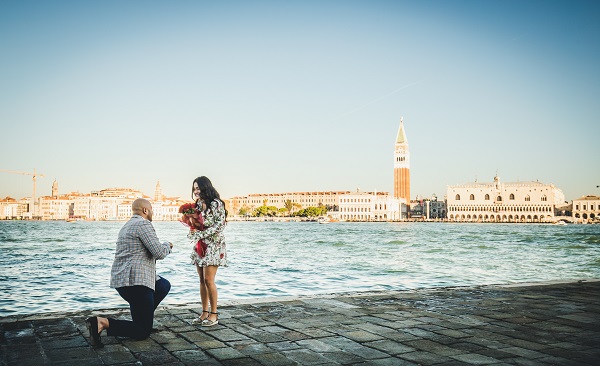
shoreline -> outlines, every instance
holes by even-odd
[[[480,285],[452,286],[434,287],[400,290],[362,291],[318,294],[302,295],[276,296],[257,297],[221,300],[219,307],[224,307],[228,308],[237,306],[299,301],[318,300],[340,298],[361,298],[373,296],[389,296],[400,297],[404,294],[443,292],[458,290],[510,289],[563,285],[583,284],[600,282],[600,278],[589,278],[585,279],[570,279],[512,283],[502,284],[503,283]],[[121,313],[119,312],[129,313],[129,307],[117,307],[96,309],[49,312],[45,312],[37,314],[20,314],[0,316],[0,324],[4,323],[48,319],[53,319],[64,317],[80,316],[83,314]],[[176,310],[180,309],[188,310],[196,308],[200,306],[200,302],[193,302],[189,303],[163,305],[159,306],[161,310]]]

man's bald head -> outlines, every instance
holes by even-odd
[[[151,204],[148,200],[141,198],[137,198],[132,204],[132,213],[135,214],[139,215],[151,221],[152,221],[152,208]]]

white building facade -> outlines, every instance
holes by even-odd
[[[600,196],[588,195],[589,196],[584,196],[577,199],[573,200],[573,209],[572,213],[574,222],[583,223],[596,222],[600,221]]]
[[[358,192],[344,194],[339,196],[338,211],[327,212],[333,218],[342,221],[396,221],[406,217],[406,204],[402,198],[393,198],[388,192]]]
[[[447,216],[449,222],[517,222],[521,223],[530,222],[555,222],[555,208],[565,204],[565,197],[562,191],[552,184],[546,184],[539,182],[517,182],[503,183],[497,175],[492,183],[471,183],[447,187]]]
[[[242,197],[236,197],[226,200],[228,210],[233,214],[237,214],[242,207],[253,209],[264,205],[273,206],[279,209],[283,208],[288,200],[302,208],[324,206],[328,207],[327,216],[334,220],[345,221],[394,221],[406,217],[406,204],[402,198],[396,199],[386,192],[378,192],[323,191],[319,192],[300,192],[265,194],[253,194]]]
[[[16,199],[9,197],[4,198],[0,200],[0,220],[18,218],[22,215],[19,209],[19,204]]]

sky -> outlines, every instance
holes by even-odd
[[[1,1],[0,6],[0,169],[45,174],[37,179],[37,195],[50,195],[52,182],[57,180],[60,194],[75,191],[83,193],[113,187],[131,187],[152,196],[158,180],[165,195],[191,198],[191,183],[196,176],[207,175],[223,198],[259,193],[342,190],[393,191],[394,142],[402,117],[410,149],[411,197],[445,197],[447,186],[472,182],[491,182],[496,173],[503,182],[536,181],[557,185],[569,201],[588,194],[600,195],[600,118],[600,2],[576,0],[330,1]],[[0,172],[0,197],[22,198],[32,195],[31,176]]]

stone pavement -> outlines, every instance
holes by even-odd
[[[448,288],[423,290],[333,295],[246,303],[232,302],[221,307],[220,324],[212,328],[191,325],[191,320],[199,315],[197,306],[170,306],[157,312],[155,324],[158,330],[146,340],[140,341],[103,336],[104,348],[94,349],[88,345],[84,319],[91,315],[127,317],[129,312],[123,309],[63,314],[43,314],[38,316],[0,318],[0,365],[164,365],[457,365],[461,364],[496,365],[600,365],[600,280],[565,283]]]

